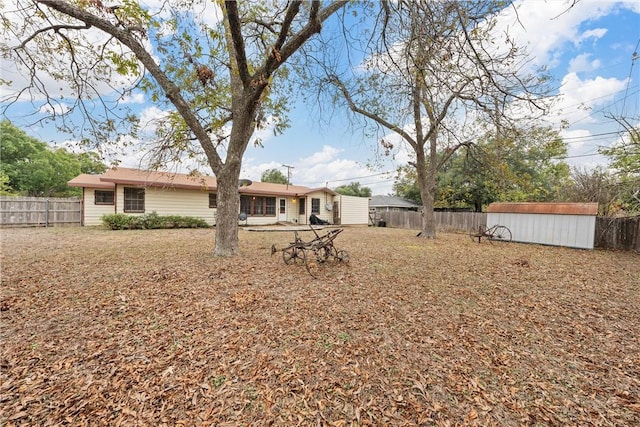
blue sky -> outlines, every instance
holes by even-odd
[[[623,116],[638,119],[640,115],[640,59],[634,60],[634,52],[640,53],[640,0],[626,2],[582,0],[566,12],[568,2],[560,0],[527,0],[514,2],[522,26],[512,26],[514,15],[505,17],[504,23],[523,45],[527,45],[536,65],[546,65],[556,81],[561,101],[548,120],[557,125],[564,119],[570,126],[561,133],[570,147],[567,162],[573,165],[593,166],[606,164],[606,159],[596,154],[599,147],[618,142],[620,126],[605,115]],[[378,141],[366,137],[361,130],[352,130],[343,113],[336,113],[329,124],[319,122],[312,108],[298,101],[291,105],[290,128],[276,137],[268,128],[262,136],[263,147],[249,147],[244,157],[241,177],[258,180],[265,169],[276,168],[287,174],[287,169],[282,165],[291,165],[292,183],[312,187],[328,185],[333,187],[355,181],[371,188],[374,194],[389,194],[392,190],[393,172],[409,160],[409,153],[399,144],[392,157],[376,157],[374,149]],[[32,103],[16,103],[5,116],[20,128],[33,121]],[[52,127],[33,126],[25,129],[29,134],[45,141],[63,144],[72,136],[56,134]],[[15,67],[4,61],[0,66],[0,77],[20,84],[20,78],[14,74]],[[163,113],[142,97],[138,97],[140,111],[147,117],[153,117]],[[123,159],[123,166],[138,167],[139,155],[131,155]],[[0,88],[0,97],[6,96],[8,91]]]

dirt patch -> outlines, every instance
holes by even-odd
[[[285,265],[279,252],[271,256],[271,244],[281,248],[293,239],[292,233],[240,233],[242,256],[226,259],[212,257],[214,230],[107,231],[83,228],[2,230],[2,283],[0,305],[0,425],[8,425],[346,425],[634,425],[640,423],[640,256],[632,253],[579,250],[531,245],[474,243],[465,235],[442,234],[434,241],[418,239],[413,231],[384,228],[347,228],[335,241],[336,248],[349,251],[350,262],[321,265],[313,279],[301,265]]]

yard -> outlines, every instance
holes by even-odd
[[[414,231],[384,228],[347,228],[335,241],[337,248],[349,251],[349,265],[321,266],[314,280],[302,266],[285,265],[279,253],[270,256],[271,243],[281,248],[292,239],[293,233],[240,231],[242,257],[227,259],[212,258],[214,230],[109,231],[85,228],[0,229],[2,270],[0,348],[0,425],[291,425],[639,425],[640,417],[640,255],[623,252],[590,251],[512,243],[473,243],[467,235],[441,234],[436,241],[417,239]]]

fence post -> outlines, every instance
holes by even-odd
[[[48,197],[45,201],[45,227],[47,227],[48,229],[49,219],[49,200]]]

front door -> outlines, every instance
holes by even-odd
[[[280,200],[279,198],[279,204],[278,221],[287,221],[286,206],[286,199],[281,198]]]

